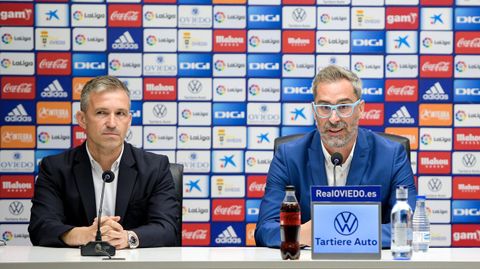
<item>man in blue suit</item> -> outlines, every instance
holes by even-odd
[[[301,138],[288,143],[281,144],[278,148],[269,169],[264,197],[261,203],[259,217],[255,233],[257,246],[280,247],[280,231],[279,216],[281,204],[285,194],[285,186],[294,184],[301,211],[300,244],[311,245],[310,185],[342,186],[347,185],[380,185],[382,197],[382,237],[382,243],[384,247],[390,245],[390,212],[396,201],[395,190],[398,185],[404,185],[408,187],[408,200],[411,207],[415,204],[416,192],[412,170],[405,150],[401,144],[386,139],[369,130],[358,127],[360,116],[364,109],[365,104],[361,97],[361,80],[353,73],[340,67],[331,65],[325,68],[316,75],[312,85],[314,100],[312,104],[315,114],[317,129],[306,134]],[[333,165],[330,160],[333,152],[339,152],[343,157],[344,162],[337,169],[336,183],[333,178]]]

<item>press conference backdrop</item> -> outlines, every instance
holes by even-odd
[[[427,205],[431,208],[432,246],[480,246],[480,15],[480,0],[143,0],[76,0],[0,1],[1,146],[0,155],[0,235],[11,245],[29,244],[27,229],[35,177],[38,172],[38,162],[44,157],[80,145],[87,137],[73,117],[78,108],[81,88],[91,77],[108,74],[120,77],[131,90],[133,122],[126,141],[147,150],[168,155],[171,161],[185,165],[182,244],[197,246],[251,246],[260,200],[264,193],[266,174],[273,155],[273,141],[278,136],[306,132],[314,128],[310,84],[317,70],[333,63],[351,69],[364,80],[363,97],[367,103],[360,124],[375,130],[407,136],[411,141],[412,163],[420,193],[428,196]]]

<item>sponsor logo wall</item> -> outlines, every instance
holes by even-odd
[[[266,175],[273,156],[273,141],[280,136],[306,132],[315,128],[310,103],[312,99],[311,81],[318,70],[330,64],[336,64],[350,69],[364,79],[362,94],[366,104],[359,123],[370,129],[406,136],[411,142],[413,171],[417,177],[419,193],[427,196],[432,222],[432,246],[479,246],[480,180],[480,1],[404,1],[398,0],[376,1],[156,0],[143,1],[133,0],[77,0],[12,1],[0,0],[0,233],[9,244],[30,244],[26,230],[38,165],[42,158],[79,145],[85,141],[86,135],[73,118],[79,106],[81,88],[91,77],[108,74],[119,77],[131,89],[133,122],[127,136],[127,142],[152,152],[167,155],[171,161],[185,165],[182,244],[192,246],[255,246],[253,235],[261,198],[265,191]]]

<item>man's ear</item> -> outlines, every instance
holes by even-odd
[[[84,112],[80,110],[78,112],[77,110],[76,117],[77,121],[79,125],[80,126],[84,129],[86,130],[86,121],[85,116],[86,116]]]

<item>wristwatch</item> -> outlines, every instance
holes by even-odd
[[[139,241],[138,237],[135,232],[131,231],[127,231],[127,235],[129,248],[133,249],[138,247],[139,245]]]

